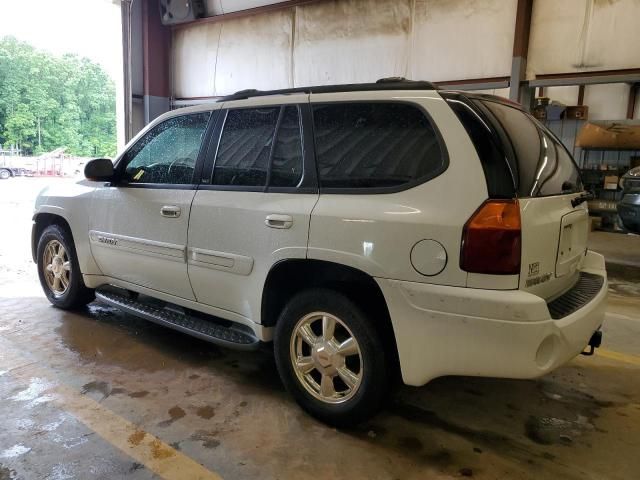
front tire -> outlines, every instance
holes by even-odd
[[[84,284],[77,259],[75,247],[71,235],[63,228],[57,225],[50,225],[42,233],[39,239],[37,251],[37,263],[40,282],[47,299],[55,306],[62,309],[72,309],[82,307],[95,299],[93,290],[87,288]]]
[[[331,425],[344,427],[357,424],[373,416],[382,406],[388,389],[390,376],[387,353],[379,331],[374,324],[355,303],[341,293],[326,289],[311,289],[300,293],[291,299],[282,312],[276,326],[274,344],[276,363],[281,378],[285,386],[303,409],[320,420]]]
[[[9,170],[4,169],[0,169],[0,179],[5,180],[10,178],[11,176],[11,174]]]

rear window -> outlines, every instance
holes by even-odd
[[[485,98],[470,100],[462,96],[450,95],[446,99],[467,130],[482,161],[490,196],[500,198],[516,196],[521,197],[548,196],[581,192],[583,188],[578,167],[564,145],[542,124],[529,114],[515,107]]]
[[[399,103],[337,103],[313,105],[313,112],[317,162],[321,189],[370,189],[401,188],[433,177],[442,172],[446,166],[446,159],[434,128],[421,110],[413,106]]]
[[[486,107],[505,132],[516,160],[518,185],[517,192],[520,197],[548,196],[581,192],[583,188],[578,167],[565,147],[548,129],[529,114],[517,108],[496,102],[481,100],[482,104]]]

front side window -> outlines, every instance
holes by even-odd
[[[210,114],[210,112],[179,116],[167,120],[157,125],[144,135],[127,153],[123,159],[124,164],[123,181],[132,184],[141,183],[164,184],[191,184],[193,180],[195,165]]]
[[[314,105],[313,109],[316,152],[321,188],[336,188],[361,189],[397,187],[430,178],[442,172],[446,166],[446,158],[434,129],[423,112],[415,106],[399,103],[337,103]]]

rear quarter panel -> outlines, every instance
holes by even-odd
[[[415,187],[396,193],[372,194],[321,194],[311,219],[308,257],[352,266],[376,277],[449,285],[466,286],[467,274],[459,268],[459,259],[462,230],[466,221],[487,197],[487,189],[483,171],[475,150],[462,125],[443,99],[435,92],[363,92],[359,93],[316,94],[311,96],[311,102],[352,101],[393,101],[414,102],[428,112],[441,134],[448,151],[449,165],[444,173]],[[432,239],[443,245],[447,253],[447,263],[442,272],[433,276],[422,275],[413,268],[410,258],[411,248],[422,239]]]

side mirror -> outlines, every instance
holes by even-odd
[[[84,174],[87,179],[93,181],[109,181],[113,179],[114,173],[114,167],[112,161],[106,158],[98,158],[90,161],[85,165]]]

